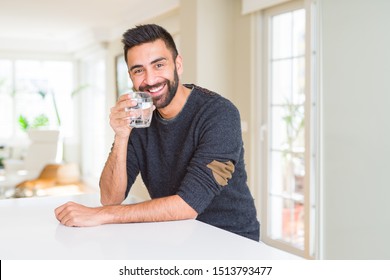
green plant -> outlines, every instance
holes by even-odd
[[[58,126],[60,127],[61,125],[61,120],[58,109],[57,103],[55,98],[55,94],[52,92],[50,92],[52,99],[52,101],[56,116]],[[49,93],[48,91],[41,89],[40,89],[36,92],[43,98],[41,99],[45,99],[46,97]],[[45,119],[41,117],[46,115],[42,114],[36,118],[39,118],[35,120],[37,121],[37,123],[44,120]],[[48,119],[47,121],[46,125],[48,123]],[[46,118],[47,120],[47,117]]]
[[[58,126],[60,127],[61,125],[61,119],[58,108],[57,103],[55,97],[55,95],[52,91],[51,93],[53,105],[55,112]],[[76,88],[71,92],[71,96],[72,98],[79,93],[83,91],[90,86],[88,85],[82,85]],[[39,90],[38,93],[44,98],[47,96],[47,92],[42,90]]]
[[[32,125],[30,126],[33,128],[34,128],[46,126],[50,125],[49,124],[49,120],[48,118],[45,114],[41,114],[34,118]]]
[[[285,133],[286,137],[283,143],[282,153],[284,158],[285,180],[284,184],[287,192],[303,192],[304,156],[304,131],[305,125],[304,104],[295,104],[287,99],[283,105],[284,113],[282,117],[285,127]]]
[[[286,132],[286,143],[285,141],[286,148],[284,149],[284,153],[293,151],[294,144],[298,139],[301,133],[304,128],[304,112],[302,104],[294,104],[289,101],[285,101],[284,105],[285,111],[283,118],[282,118],[285,124]]]
[[[44,127],[49,125],[49,120],[46,114],[40,114],[33,119],[31,123],[25,116],[21,115],[19,116],[18,121],[19,125],[22,130],[26,132],[29,128],[33,128]],[[51,95],[53,105],[56,117],[56,119],[58,127],[60,127],[62,122],[61,123],[61,118],[59,112],[55,96],[56,95],[52,92],[41,89],[40,89],[35,92],[43,99],[44,99],[49,95]],[[71,92],[71,96],[72,98],[90,86],[86,85],[81,85],[75,89]]]
[[[21,115],[19,117],[18,122],[21,129],[26,132],[29,128],[35,128],[44,127],[49,125],[49,121],[48,117],[44,114],[40,114],[34,118],[32,122],[29,122],[27,118],[25,116]]]
[[[71,96],[72,98],[78,94],[79,93],[83,91],[89,87],[89,85],[82,85],[78,87],[71,92]]]
[[[27,119],[27,118],[22,115],[20,115],[18,119],[18,122],[20,127],[23,131],[27,131],[27,130],[29,127],[29,123]]]

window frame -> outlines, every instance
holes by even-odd
[[[255,174],[254,178],[255,185],[260,186],[255,192],[258,203],[258,207],[262,223],[261,230],[261,237],[262,241],[270,245],[308,259],[315,258],[318,247],[318,239],[316,232],[318,233],[318,222],[317,192],[315,188],[317,184],[317,177],[312,173],[317,170],[318,163],[317,148],[316,142],[319,137],[313,134],[313,131],[317,132],[318,125],[316,108],[317,104],[312,101],[316,89],[312,82],[315,78],[313,72],[316,68],[313,64],[315,54],[311,35],[313,31],[313,1],[309,0],[290,1],[255,13],[252,19],[252,25],[254,29],[254,51],[255,57],[253,70],[255,73],[254,77],[260,77],[254,80],[254,87],[255,91],[253,97],[255,106],[262,110],[253,114],[255,121],[256,132],[254,136],[253,147],[255,151]],[[270,34],[268,31],[270,17],[276,15],[302,8],[305,9],[306,16],[305,37],[306,44],[305,57],[305,157],[305,185],[310,187],[305,187],[304,192],[304,210],[305,214],[304,221],[305,225],[304,242],[304,249],[302,250],[293,246],[288,243],[273,239],[268,236],[268,227],[269,223],[268,212],[268,183],[269,177],[268,170],[268,162],[269,136],[268,125],[270,125],[268,113],[269,107],[269,81],[270,75],[269,52],[271,42],[269,38]],[[313,111],[314,115],[310,115]]]

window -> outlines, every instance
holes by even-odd
[[[13,77],[12,79],[13,71],[12,62],[9,60],[0,60],[0,140],[2,143],[6,139],[11,137],[13,133],[13,126],[14,128],[13,122],[14,118],[13,117],[13,92],[12,85]]]
[[[73,133],[73,109],[71,96],[74,85],[73,78],[73,63],[69,61],[52,61],[30,60],[8,60],[4,59],[0,61],[0,114],[0,142],[7,142],[13,139],[21,139],[26,137],[22,129],[20,129],[20,118],[22,117],[32,126],[37,126],[40,124],[50,127],[60,127],[64,136],[71,136]]]
[[[105,53],[90,54],[89,58],[78,62],[77,64],[72,61],[0,59],[0,146],[5,147],[7,151],[7,157],[18,159],[23,158],[28,142],[27,134],[20,127],[19,117],[23,116],[33,127],[42,115],[49,120],[45,124],[46,128],[60,128],[64,143],[63,160],[67,162],[74,162],[80,164],[84,181],[92,185],[96,186],[107,155],[105,149],[105,131],[107,123],[107,112],[105,95],[106,89],[106,80]]]
[[[312,46],[308,43],[309,37],[307,33],[309,21],[309,15],[303,1],[294,1],[259,12],[261,20],[258,25],[262,27],[259,37],[263,49],[261,53],[262,69],[261,101],[262,115],[261,121],[262,125],[260,137],[261,147],[261,189],[262,203],[261,207],[262,219],[262,237],[263,241],[281,249],[309,258],[313,256],[313,248],[314,214],[315,208],[312,197],[314,192],[313,173],[312,163],[315,152],[312,144],[314,135],[313,123],[311,119],[312,107],[310,61],[312,61],[310,50]]]

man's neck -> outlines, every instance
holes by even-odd
[[[158,112],[162,118],[167,119],[171,119],[177,116],[185,105],[188,98],[192,90],[186,87],[181,84],[179,84],[175,97],[174,97],[169,105],[164,108],[158,109],[157,108]]]

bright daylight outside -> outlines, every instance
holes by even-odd
[[[268,234],[272,239],[280,240],[300,249],[304,248],[304,212],[305,142],[304,132],[305,128],[304,116],[305,90],[305,11],[301,9],[270,17],[270,30],[271,50],[269,60],[270,78],[268,114],[270,121],[270,134],[268,152],[268,169],[269,173],[268,188],[268,215],[270,223],[268,227]]]

